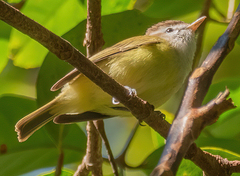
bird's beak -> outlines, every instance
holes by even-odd
[[[187,29],[192,29],[190,30],[196,31],[198,28],[203,22],[207,17],[205,16],[203,16],[199,18],[188,26]]]

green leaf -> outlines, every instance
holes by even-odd
[[[16,133],[14,130],[15,125],[18,120],[32,111],[36,109],[37,106],[35,101],[31,99],[19,96],[8,95],[0,97],[0,122],[0,144],[1,148],[0,159],[0,164],[2,169],[0,171],[0,175],[18,175],[37,169],[45,167],[55,166],[58,160],[59,150],[48,136],[44,128],[41,129],[34,133],[26,142],[20,143],[18,142]],[[63,141],[62,147],[64,152],[64,164],[75,162],[79,160],[85,153],[86,138],[84,133],[79,128],[77,125],[72,125],[67,134],[67,135]]]
[[[214,76],[213,84],[214,83],[219,82],[223,80],[224,79],[235,79],[233,78],[239,79],[240,77],[239,66],[240,68],[240,59],[239,55],[240,45],[236,43],[233,49],[226,57]],[[207,55],[208,53],[221,35],[224,33],[227,27],[227,24],[217,23],[212,22],[210,21],[206,27],[206,32],[204,37],[203,46],[204,46],[202,56],[203,60]]]
[[[13,93],[31,97],[35,97],[35,80],[37,76],[38,69],[31,69],[27,70],[19,67],[15,67],[12,62],[12,60],[8,60],[8,64],[7,65],[0,75],[0,85],[4,85],[5,86],[0,86],[0,95],[5,94],[11,94]]]
[[[126,149],[126,147],[129,142],[134,128],[138,122],[135,118],[123,118],[116,117],[112,118],[104,120],[104,124],[106,133],[112,150],[114,156],[118,156],[122,154]],[[104,155],[107,159],[107,152],[104,145],[103,146],[103,151],[102,149],[103,157]],[[115,140],[118,139],[117,141]]]
[[[240,140],[236,138],[237,139],[231,139],[217,138],[210,136],[208,136],[204,133],[199,136],[199,137],[196,141],[197,146],[202,148],[209,147],[213,147],[222,148],[236,153],[240,154],[239,145],[240,147]]]
[[[54,83],[55,83],[68,72],[73,69],[73,67],[65,62],[59,59],[53,54],[49,52],[41,67],[39,71],[37,82],[37,101],[39,106],[41,106],[45,104],[55,98],[60,92],[61,91],[51,92],[50,89]]]
[[[143,163],[137,168],[142,169],[143,169],[144,173],[147,173],[145,174],[150,175],[153,170],[157,165],[160,159],[162,152],[164,148],[164,146],[161,147],[157,149],[147,157]]]
[[[135,36],[140,35],[144,35],[144,34],[147,29],[148,28],[154,24],[159,22],[160,20],[159,19],[147,17],[138,11],[136,10],[130,10],[132,11],[127,11],[116,14],[104,16],[102,19],[102,29],[105,42],[105,46],[111,46],[116,43],[121,41],[124,39]]]
[[[128,165],[132,167],[136,167],[140,165],[149,155],[159,147],[158,145],[156,146],[153,142],[151,135],[152,135],[152,131],[150,127],[148,126],[142,126],[144,127],[139,126],[137,130],[135,135],[134,135],[130,145],[126,153],[125,157],[125,161],[127,164]],[[160,156],[161,155],[157,156],[160,157]]]
[[[53,1],[45,0],[40,1],[27,1],[23,7],[22,12],[27,16],[31,18],[41,24],[45,27],[53,32],[58,35],[61,35],[73,27],[79,22],[85,18],[86,18],[86,7],[78,2],[77,0],[69,0],[67,1],[63,0]],[[30,68],[39,67],[42,63],[42,62],[48,51],[48,50],[36,42],[20,32],[16,30],[14,30],[11,36],[10,46],[9,50],[14,56],[14,64],[18,66],[26,68]]]
[[[58,35],[61,35],[67,32],[81,21],[86,18],[86,2],[82,3],[77,0],[70,0],[66,1],[62,0],[55,1],[43,0],[38,2],[32,1],[28,1],[26,2],[22,11],[25,15],[36,21],[51,31]],[[17,66],[27,68],[33,68],[38,67],[42,64],[43,60],[48,52],[48,50],[37,42],[29,38],[29,37],[14,29],[12,33],[10,42],[9,51],[13,56],[14,64]],[[132,9],[134,4],[133,0],[120,0],[116,1],[102,1],[102,15],[120,12],[128,9]],[[84,36],[85,31],[80,34]]]
[[[190,0],[184,0],[180,1],[174,0],[170,1],[162,0],[154,0],[154,1],[150,7],[144,12],[144,14],[150,17],[159,18],[172,18],[178,16],[182,16],[191,13],[195,11],[200,11],[202,8],[203,0],[194,1]]]
[[[0,29],[1,27],[0,34],[0,46],[1,50],[0,55],[0,74],[4,68],[7,64],[8,60],[8,48],[10,33],[12,28],[7,24],[2,21],[0,21]]]
[[[110,14],[117,13],[128,10],[132,10],[135,2],[135,0],[116,0],[112,1],[103,1],[101,2],[102,10],[102,15],[106,15]]]
[[[178,169],[176,176],[202,176],[203,174],[202,170],[198,167],[191,161],[189,160],[183,159]]]

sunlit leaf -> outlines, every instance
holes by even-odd
[[[0,21],[0,46],[1,50],[0,55],[0,74],[4,68],[7,64],[8,60],[8,52],[7,54],[9,40],[10,34],[12,28],[8,25],[2,21]]]
[[[201,176],[203,175],[203,171],[198,167],[191,161],[189,160],[183,159],[178,169],[176,176]]]
[[[159,146],[155,146],[151,137],[152,133],[152,132],[149,126],[139,126],[135,135],[134,135],[133,139],[130,144],[129,148],[127,151],[125,158],[126,163],[132,167],[136,167],[140,165],[152,152],[158,148],[159,148]],[[160,157],[160,156],[161,155],[157,156]]]
[[[69,0],[67,1],[63,0],[53,1],[44,0],[40,1],[26,1],[22,11],[25,15],[33,19],[42,25],[56,34],[61,35],[73,27],[79,22],[85,18],[86,18],[86,8],[83,4],[79,4],[77,0]],[[10,47],[9,49],[11,54],[13,55],[14,63],[15,65],[26,68],[30,68],[39,67],[42,63],[42,62],[48,51],[48,50],[35,41],[18,31],[14,30],[11,36]]]
[[[31,97],[35,97],[35,82],[34,82],[37,76],[36,75],[38,71],[38,69],[31,69],[27,70],[19,67],[15,67],[12,62],[13,61],[9,60],[7,65],[0,75],[0,86],[0,95],[2,94],[6,94],[13,93],[17,94]],[[28,82],[25,81],[28,80]]]

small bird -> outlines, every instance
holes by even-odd
[[[138,96],[156,107],[158,107],[168,100],[174,94],[179,90],[192,68],[193,60],[196,48],[196,39],[195,32],[200,25],[207,18],[204,16],[189,24],[180,21],[170,20],[164,21],[154,25],[147,30],[145,35],[128,38],[110,47],[103,50],[89,58],[93,62],[97,64],[102,69],[110,76],[123,85],[127,86],[136,90]],[[18,121],[15,126],[15,130],[18,134],[18,138],[19,142],[24,142],[37,130],[52,120],[56,123],[69,123],[92,120],[102,119],[116,116],[125,117],[131,116],[131,113],[120,103],[113,102],[111,96],[106,93],[76,69],[74,69],[55,84],[50,90],[54,91],[62,88],[61,93],[50,102]]]

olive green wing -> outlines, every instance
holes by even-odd
[[[160,43],[162,42],[162,39],[155,36],[148,36],[144,35],[146,36],[138,36],[126,39],[116,44],[111,47],[105,49],[96,54],[89,58],[91,61],[97,64],[102,61],[110,57],[111,56],[124,52],[126,52],[130,50],[136,49],[143,46],[148,45]],[[75,68],[70,72],[58,81],[52,86],[51,91],[55,91],[59,89],[69,82],[73,82],[80,76],[80,72]]]

